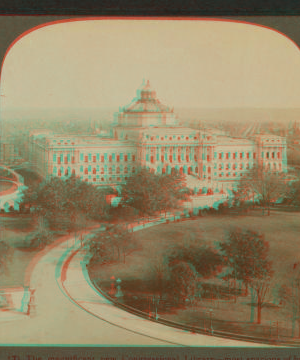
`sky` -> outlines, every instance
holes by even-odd
[[[299,108],[300,82],[300,52],[298,47],[286,37],[269,29],[248,24],[222,21],[160,20],[86,20],[51,25],[35,30],[21,38],[9,51],[2,65],[0,84],[1,99],[0,109],[33,108],[119,108],[130,103],[144,79],[149,79],[161,102],[172,107],[212,108],[235,107]]]

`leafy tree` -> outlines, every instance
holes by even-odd
[[[198,281],[198,275],[195,267],[191,264],[184,261],[174,260],[169,265],[170,276],[170,280],[169,284],[174,298],[176,302],[183,303],[187,300],[193,301],[197,295],[198,285],[197,287]]]
[[[8,272],[8,264],[12,262],[13,254],[14,252],[12,247],[4,241],[0,241],[0,274],[7,274]]]
[[[281,285],[278,295],[281,302],[289,311],[291,315],[292,319],[292,337],[294,337],[295,331],[295,326],[296,320],[298,323],[298,338],[300,338],[300,261],[292,265],[289,270],[290,276],[286,284]]]
[[[223,279],[233,279],[236,287],[236,280],[243,282],[246,288],[246,294],[247,294],[249,286],[253,289],[253,297],[257,304],[257,322],[261,323],[261,311],[265,297],[269,288],[270,279],[273,273],[271,268],[272,264],[268,259],[269,245],[265,240],[264,235],[252,230],[235,227],[230,229],[227,233],[224,241],[219,243],[218,247],[223,258],[224,265],[227,267],[227,272]]]
[[[269,171],[264,168],[260,166],[255,166],[244,174],[243,178],[238,182],[237,188],[235,192],[235,196],[240,202],[252,201],[254,205],[255,200],[259,201],[263,207],[263,211],[267,210],[270,216],[270,207],[272,203],[285,196],[284,195],[287,191],[286,179],[286,175],[282,173],[276,173],[272,171]]]
[[[97,232],[90,242],[89,251],[92,256],[93,261],[107,262],[115,260],[120,262],[122,257],[125,264],[126,256],[131,250],[135,248],[135,238],[132,232],[128,231],[127,227],[123,224],[118,224],[116,225],[112,225],[107,227],[105,231],[101,231]]]
[[[109,205],[106,202],[106,193],[112,193],[113,189],[99,189],[88,183],[84,182],[72,175],[71,177],[64,179],[55,177],[46,182],[41,183],[37,186],[29,187],[25,192],[23,200],[23,206],[27,205],[34,209],[34,213],[47,219],[51,228],[70,231],[78,229],[83,223],[77,221],[83,213],[87,219],[99,220],[107,217]]]
[[[45,229],[44,229],[40,231],[36,231],[31,238],[30,242],[30,246],[34,248],[43,248],[47,245],[51,243],[53,240],[53,233]]]
[[[187,189],[186,189],[183,176],[176,172],[170,175],[162,174],[164,175],[156,174],[143,168],[128,179],[126,184],[122,186],[122,191],[123,203],[138,209],[141,213],[149,215],[153,214],[159,211],[167,211],[167,210],[179,207],[181,201],[187,198]]]
[[[183,261],[192,264],[199,275],[205,278],[213,276],[221,270],[222,264],[222,259],[216,250],[210,247],[203,245],[193,244],[189,246],[183,246],[179,245],[174,247],[173,248],[168,256],[169,262],[178,261]]]

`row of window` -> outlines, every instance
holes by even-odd
[[[162,163],[166,161],[169,161],[171,164],[174,160],[175,163],[177,159],[177,162],[190,162],[191,160],[191,156],[189,155],[185,155],[183,154],[176,156],[176,154],[170,155],[168,156],[167,154],[159,156],[159,154],[156,155],[156,157],[152,155],[146,154],[146,161],[151,161],[149,162],[153,163],[156,161],[161,161]],[[197,157],[198,156],[194,155],[194,161],[197,161]]]
[[[100,161],[104,163],[104,162],[121,161],[126,161],[124,162],[130,161],[130,160],[134,162],[136,160],[136,156],[129,153],[129,154],[118,154],[119,155],[111,154],[110,155],[106,154],[100,156],[100,154],[94,155],[89,154],[89,155],[80,154],[80,161],[89,162],[94,162]],[[61,164],[62,163],[66,164],[70,163],[74,164],[75,162],[75,157],[70,154],[65,155],[65,156],[62,154],[58,156],[55,153],[53,156],[53,162],[57,162],[57,164]]]
[[[93,169],[89,166],[90,167],[83,168],[83,166],[80,167],[80,172],[84,172],[84,174],[88,174],[91,173],[95,174],[100,171],[101,175],[107,173],[111,174],[115,172],[119,175],[122,171],[126,174],[131,170],[131,174],[136,172],[135,166],[130,169],[130,167],[125,166],[123,171],[123,166],[117,167],[115,170],[115,167],[109,167],[107,170],[107,167],[99,169],[99,167]],[[65,168],[65,169],[62,167],[58,169],[55,166],[53,169],[53,173],[59,175],[60,177],[63,173],[65,176],[72,175],[70,174],[76,175],[76,173],[75,169]]]
[[[238,153],[239,152],[233,152],[232,154],[229,152],[225,153],[225,154],[222,152],[219,152],[218,155],[216,151],[214,154],[214,159],[225,159],[223,158],[230,159],[232,156],[232,159],[246,159],[244,158],[250,159],[251,157],[251,153],[249,152],[245,152],[247,153],[242,152]],[[267,153],[262,152],[261,155],[262,158],[273,159],[277,158],[278,160],[281,157],[280,152],[270,152],[265,152]],[[254,151],[252,154],[252,159],[256,159],[256,154]]]
[[[174,136],[167,135],[163,136],[155,135],[157,136],[146,135],[146,139],[150,139],[151,141],[158,140],[160,140],[159,139],[163,141],[167,139],[172,140],[192,140],[192,139],[196,140],[199,138],[196,136],[191,136],[193,135],[186,136],[182,135],[180,136],[172,135]]]
[[[90,175],[89,177],[84,179],[82,176],[81,179],[87,182],[90,180],[94,182],[123,182],[123,181],[128,179],[129,178],[125,176],[125,177],[120,176],[116,177],[114,176],[110,177],[104,176],[105,177],[100,177],[98,174],[97,176],[92,178]]]

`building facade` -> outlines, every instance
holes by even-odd
[[[123,183],[142,166],[159,174],[170,173],[175,170],[187,176],[189,186],[195,189],[205,188],[214,190],[222,187],[230,187],[255,165],[259,164],[269,170],[276,171],[286,171],[287,163],[285,138],[273,135],[257,135],[248,139],[230,137],[205,129],[195,129],[178,126],[178,121],[172,109],[160,103],[148,82],[137,91],[137,96],[130,105],[120,109],[115,118],[112,138],[104,138],[98,135],[92,136],[57,135],[52,132],[36,131],[30,135],[30,160],[40,174],[47,178],[53,176],[66,177],[72,174],[96,185],[115,185]]]

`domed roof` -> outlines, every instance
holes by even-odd
[[[160,103],[160,102],[156,97],[156,93],[151,87],[148,79],[147,82],[143,82],[142,86],[137,90],[137,97],[133,100],[131,104],[123,108],[123,111],[127,113],[130,112],[160,112],[158,113],[165,112],[173,112],[173,109],[171,109],[167,106]]]

